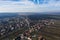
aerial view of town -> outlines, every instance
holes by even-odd
[[[53,15],[47,14],[41,14],[37,13],[39,14],[32,13],[28,15],[20,15],[16,13],[9,13],[11,14],[7,13],[1,13],[0,16],[0,40],[60,40],[60,15],[51,14]]]
[[[0,0],[0,40],[60,40],[60,0]]]

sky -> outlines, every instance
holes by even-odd
[[[0,0],[0,13],[3,12],[59,12],[60,10],[60,0]]]

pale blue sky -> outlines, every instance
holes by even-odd
[[[34,0],[36,1],[32,0],[0,0],[0,12],[59,12],[60,10],[60,0]],[[38,2],[37,3],[37,1],[38,1]]]

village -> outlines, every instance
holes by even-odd
[[[45,27],[50,25],[54,25],[54,20],[52,19],[41,20],[35,21],[30,20],[28,17],[22,16],[24,17],[16,17],[8,18],[0,19],[0,37],[3,38],[5,36],[9,37],[7,36],[11,34],[9,33],[12,33],[16,31],[17,30],[22,30],[18,32],[21,32],[19,33],[17,32],[13,34],[17,35],[17,36],[12,39],[13,40],[26,40],[24,39],[28,40],[46,40],[46,38],[44,38],[41,32],[43,30],[44,30]],[[9,40],[9,38],[7,39]],[[23,32],[23,30],[24,30],[24,31]],[[13,35],[13,36],[14,36],[15,35]],[[6,38],[5,37],[5,39],[6,39]],[[35,38],[36,39],[34,39],[34,38]]]

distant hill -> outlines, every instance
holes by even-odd
[[[0,13],[0,18],[11,17],[19,15],[16,13]]]
[[[33,20],[38,19],[36,20],[41,19],[60,19],[60,12],[43,12],[39,13],[29,12],[22,12],[18,13],[0,13],[0,18],[11,17],[24,15]]]

